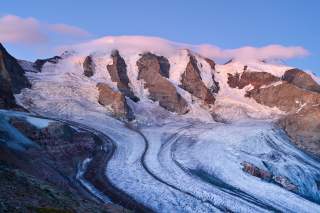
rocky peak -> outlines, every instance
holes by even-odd
[[[228,83],[230,87],[242,89],[247,86],[250,85],[254,86],[254,88],[259,88],[264,85],[268,85],[272,83],[276,82],[280,80],[279,78],[267,72],[258,72],[244,71],[242,74],[238,73],[233,74],[228,73]]]
[[[5,75],[5,79],[9,80],[9,77],[11,82],[11,86],[13,93],[20,93],[21,89],[31,86],[27,78],[24,76],[25,72],[14,57],[12,57],[0,43],[0,49],[1,55],[0,53],[0,58],[2,65],[2,76]],[[6,73],[8,74],[3,74]]]
[[[174,85],[167,79],[166,70],[168,67],[166,64],[164,67],[164,62],[168,60],[163,58],[165,57],[158,56],[154,54],[150,53],[144,53],[141,57],[137,62],[138,70],[139,70],[138,79],[141,79],[145,81],[144,87],[147,88],[150,94],[150,98],[155,101],[159,101],[159,105],[168,110],[172,112],[176,112],[179,114],[184,114],[188,112],[188,106],[186,101],[177,91]]]
[[[44,65],[44,64],[48,62],[53,64],[57,64],[59,61],[60,60],[63,58],[59,56],[54,56],[54,57],[43,59],[38,59],[35,61],[33,66],[40,72],[41,72],[42,68]]]
[[[23,88],[29,87],[31,86],[29,82],[25,76],[24,75],[25,73],[15,58],[10,55],[6,50],[0,43],[0,108],[15,108],[17,107],[13,93],[20,93]]]
[[[307,73],[299,69],[294,68],[296,69],[291,69],[286,71],[282,77],[282,80],[286,81],[300,88],[316,92],[320,92],[320,85]]]
[[[211,92],[205,85],[201,78],[200,71],[197,65],[197,61],[195,57],[191,54],[189,54],[189,61],[186,68],[185,72],[182,74],[182,78],[180,87],[187,91],[196,97],[202,100],[207,104],[214,104],[215,100],[215,98]]]
[[[133,92],[129,86],[129,80],[127,72],[127,66],[124,59],[121,56],[118,50],[113,50],[111,54],[112,60],[113,60],[113,64],[109,65],[107,65],[107,69],[111,77],[112,81],[117,83],[118,88],[123,94],[131,99],[136,102],[139,101],[139,98],[135,96]]]
[[[95,71],[95,66],[94,62],[92,58],[93,57],[89,55],[89,56],[86,57],[83,64],[84,74],[85,76],[90,77],[94,75]]]

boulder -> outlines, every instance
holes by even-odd
[[[214,104],[215,100],[215,98],[211,92],[205,85],[202,80],[200,73],[200,71],[197,65],[197,61],[195,57],[193,55],[189,54],[189,61],[186,68],[185,72],[182,75],[181,85],[179,85],[181,88],[187,91],[196,97],[202,100],[207,104]]]
[[[92,55],[91,57],[90,55],[86,57],[83,64],[84,75],[88,77],[90,77],[94,75],[95,71],[95,67],[94,60],[93,62]]]
[[[287,70],[282,77],[282,80],[286,81],[300,88],[316,92],[320,92],[320,85],[307,73],[299,69],[289,69],[291,70]]]
[[[268,85],[272,83],[276,82],[280,80],[279,78],[267,72],[255,72],[245,71],[241,74],[237,73],[233,75],[229,73],[228,74],[228,83],[231,88],[237,88],[242,89],[248,85],[252,85],[255,89],[259,88],[264,85]],[[245,66],[244,69],[248,69]]]
[[[307,105],[303,107],[297,112],[291,113],[279,119],[278,123],[284,130],[289,136],[294,144],[299,148],[315,156],[320,157],[320,104],[316,105]]]
[[[141,79],[145,81],[144,87],[147,88],[150,94],[150,99],[154,101],[158,101],[160,106],[161,106],[169,111],[178,113],[179,114],[184,114],[188,112],[188,106],[186,101],[177,91],[175,87],[167,78],[167,72],[168,66],[163,64],[166,60],[161,57],[151,53],[146,53],[137,61],[138,71],[139,69],[138,79]]]
[[[123,94],[131,99],[136,102],[139,101],[139,98],[135,96],[133,92],[129,86],[129,80],[127,72],[127,66],[124,59],[121,56],[118,50],[113,50],[111,54],[112,60],[113,60],[113,64],[109,65],[107,65],[107,69],[110,75],[112,81],[117,83],[117,86],[120,92],[124,93]]]
[[[133,120],[135,118],[131,109],[128,105],[126,101],[125,97],[121,92],[113,91],[113,89],[106,84],[104,83],[99,83],[98,82],[97,87],[99,91],[99,97],[98,101],[101,105],[110,107],[112,111],[116,117],[125,118],[129,120]]]

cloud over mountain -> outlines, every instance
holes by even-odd
[[[65,37],[82,37],[87,36],[90,34],[81,28],[70,25],[64,24],[58,23],[60,24],[50,24],[39,20],[32,17],[25,18],[13,15],[6,15],[1,17],[0,18],[0,41],[10,43],[35,44],[39,44],[44,43],[50,41],[50,34],[55,33]]]

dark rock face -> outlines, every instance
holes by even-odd
[[[241,89],[251,84],[252,86],[253,84],[254,88],[259,88],[263,85],[267,85],[278,81],[281,80],[277,77],[272,75],[272,74],[265,72],[254,72],[246,71],[248,72],[244,72],[241,74],[237,73],[234,75],[228,73],[228,82],[229,86],[233,88],[237,88]]]
[[[274,86],[263,88],[254,89],[247,92],[246,96],[251,97],[261,104],[271,107],[277,107],[283,111],[289,112],[297,110],[304,104],[312,105],[320,103],[320,94],[301,89],[293,85],[286,82],[282,82],[281,84]]]
[[[79,162],[88,157],[99,148],[102,143],[96,136],[90,133],[79,129],[75,130],[66,124],[58,122],[51,122],[46,128],[38,128],[29,123],[25,118],[12,117],[9,123],[25,136],[37,143],[40,146],[36,148],[31,148],[23,152],[14,150],[0,143],[0,180],[1,184],[0,191],[0,211],[9,212],[80,212],[84,213],[89,212],[126,212],[126,210],[114,204],[106,205],[97,202],[85,191],[76,183],[75,178]],[[0,127],[0,131],[6,131]]]
[[[320,92],[320,85],[308,74],[301,70],[297,69],[291,69],[286,71],[282,78],[282,80],[286,81],[300,88],[316,92]]]
[[[24,75],[25,73],[24,71],[15,58],[10,55],[0,43],[0,108],[6,108],[6,109],[15,107],[17,106],[15,102],[15,100],[13,94],[18,93],[20,93],[22,89],[27,87],[31,87],[30,83]]]
[[[182,76],[181,84],[180,87],[187,91],[196,97],[203,100],[206,104],[214,104],[215,100],[215,98],[208,88],[205,85],[202,81],[201,74],[200,76],[200,71],[197,65],[197,61],[195,57],[194,56],[190,54],[189,57],[190,58],[185,71]]]
[[[307,105],[300,110],[296,113],[291,113],[285,116],[278,121],[278,123],[290,137],[295,145],[299,148],[303,150],[316,156],[320,157],[320,104],[316,105]]]
[[[95,65],[93,60],[91,56],[87,56],[84,61],[83,65],[84,73],[85,76],[90,77],[94,75],[95,71]]]
[[[260,168],[251,163],[247,162],[242,162],[241,165],[243,166],[242,170],[247,173],[251,175],[259,178],[265,181],[274,183],[290,191],[297,191],[297,186],[290,182],[290,180],[284,176],[274,175],[270,172]]]
[[[188,107],[187,103],[180,94],[178,94],[176,89],[171,82],[166,79],[166,74],[168,66],[163,66],[165,65],[160,66],[161,62],[163,64],[165,60],[163,59],[159,59],[160,57],[151,53],[147,53],[142,55],[142,57],[137,61],[137,65],[139,70],[138,80],[143,79],[145,83],[144,87],[147,88],[150,94],[150,98],[155,101],[159,101],[159,105],[168,110],[172,112],[175,112],[179,114],[184,114],[188,112]]]
[[[59,60],[63,59],[59,56],[55,56],[50,58],[44,59],[38,59],[35,61],[33,66],[40,72],[41,72],[43,65],[48,62],[53,64],[57,64],[59,61]]]
[[[111,55],[111,56],[113,60],[113,64],[111,65],[107,65],[107,69],[109,72],[112,81],[117,83],[118,88],[123,94],[131,99],[136,102],[139,101],[139,98],[135,96],[130,87],[129,86],[129,79],[127,73],[127,66],[124,60],[120,55],[118,50],[114,50]]]
[[[98,100],[101,105],[106,106],[110,106],[115,116],[123,118],[127,118],[128,120],[132,120],[135,118],[131,109],[128,105],[126,101],[125,97],[122,93],[114,91],[107,84],[103,83],[99,83],[98,82],[97,87],[99,91],[99,98]]]

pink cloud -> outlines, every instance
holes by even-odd
[[[23,18],[13,15],[7,15],[0,17],[0,42],[16,43],[20,43],[31,44],[48,42],[50,40],[50,36],[52,32],[57,33],[66,37],[70,36],[75,37],[79,37],[88,36],[89,34],[88,32],[80,28],[74,26],[63,24],[50,24],[43,22],[31,17],[27,18]]]
[[[78,27],[68,25],[64,24],[52,24],[54,25],[50,25],[50,30],[51,30],[58,33],[73,36],[88,36],[89,34],[88,32]]]
[[[198,46],[193,46],[194,50],[201,54],[205,55],[209,57],[214,58],[226,59],[231,58],[241,60],[249,60],[254,59],[252,60],[273,59],[287,59],[307,56],[310,53],[302,47],[298,46],[290,46],[274,45],[270,45],[262,47],[253,47],[249,46],[233,49],[222,49],[218,47],[211,45],[200,45]]]
[[[11,15],[7,15],[0,18],[0,41],[4,42],[17,43],[39,43],[44,42],[47,40],[47,36],[42,32],[41,31],[41,25],[38,20],[37,20],[33,18],[26,18],[24,19],[17,16]]]
[[[302,47],[294,46],[271,45],[260,47],[251,47],[249,46],[232,49],[223,49],[216,46],[207,44],[205,45],[194,45],[179,43],[157,37],[141,36],[108,36],[93,40],[70,47],[70,46],[60,48],[63,49],[74,48],[86,52],[109,49],[118,49],[121,51],[132,52],[134,53],[146,51],[152,51],[159,54],[168,55],[175,52],[178,49],[190,49],[206,57],[217,59],[234,59],[243,60],[282,59],[288,59],[307,56],[310,53]]]

